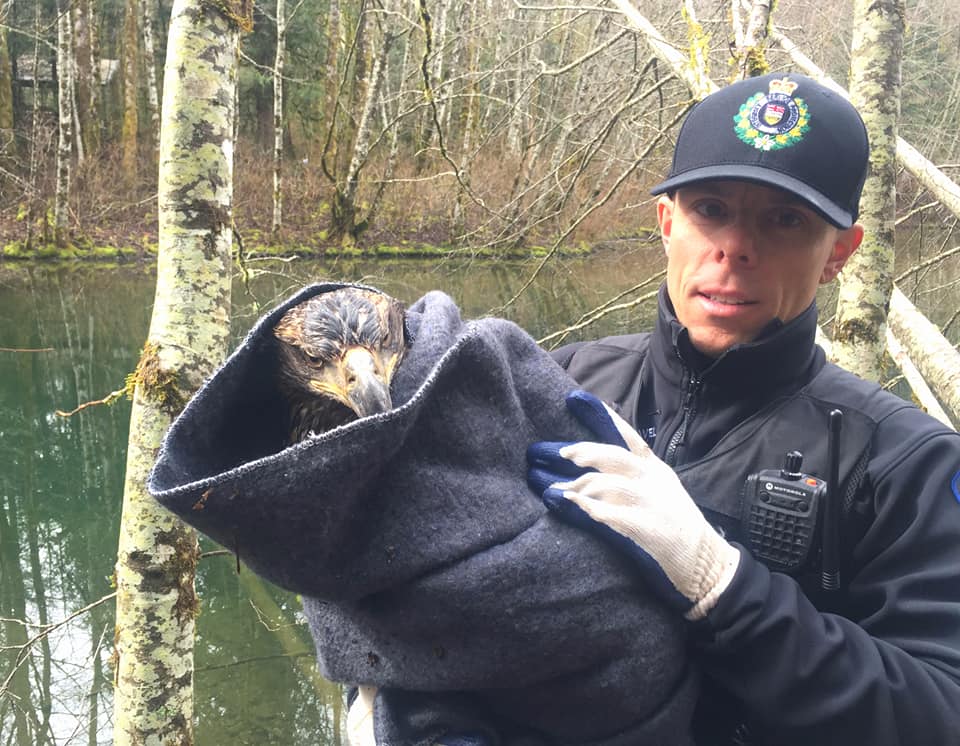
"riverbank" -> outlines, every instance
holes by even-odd
[[[453,255],[511,259],[545,256],[560,241],[556,251],[567,256],[584,255],[599,248],[643,244],[655,235],[654,214],[645,204],[650,198],[638,184],[630,183],[598,209],[584,210],[583,196],[551,211],[524,200],[494,209],[485,203],[516,188],[506,177],[486,179],[482,198],[462,205],[460,222],[454,219],[454,191],[449,179],[426,181],[400,178],[380,195],[369,185],[362,185],[356,206],[362,218],[354,236],[345,240],[336,235],[331,214],[332,188],[315,167],[292,162],[285,182],[282,230],[276,236],[272,231],[272,163],[260,152],[239,156],[235,171],[234,212],[237,252],[248,257],[355,258],[399,257],[432,259]],[[54,246],[52,196],[33,206],[33,218],[28,218],[29,204],[22,195],[4,193],[0,182],[0,198],[0,260],[79,260],[138,262],[155,260],[158,243],[156,176],[153,171],[131,177],[123,175],[115,153],[96,160],[89,160],[76,169],[69,206],[70,224],[64,247]],[[37,191],[50,196],[55,186],[46,178]]]

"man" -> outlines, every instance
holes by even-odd
[[[692,656],[704,675],[694,725],[696,743],[706,746],[736,744],[868,744],[876,746],[955,743],[960,724],[960,437],[907,403],[833,366],[815,344],[817,287],[835,278],[863,239],[856,217],[868,159],[867,135],[857,111],[842,98],[804,76],[777,74],[736,83],[708,97],[690,112],[678,137],[671,173],[654,191],[668,266],[655,332],[574,344],[557,351],[556,358],[584,390],[568,397],[570,411],[603,442],[537,443],[530,448],[530,484],[556,514],[610,542],[633,560],[642,579],[688,622]],[[356,725],[372,710],[372,690],[364,690],[350,717]],[[489,738],[457,738],[449,743],[488,744]]]
[[[778,74],[742,81],[711,95],[692,110],[679,134],[670,176],[653,190],[668,266],[655,332],[568,346],[556,356],[581,387],[612,405],[620,416],[587,395],[570,399],[571,411],[608,443],[538,444],[532,448],[531,481],[556,513],[611,540],[631,556],[650,585],[690,620],[692,648],[705,677],[694,728],[701,744],[955,744],[960,725],[960,436],[903,401],[827,363],[815,343],[817,286],[834,279],[861,242],[863,230],[855,221],[868,158],[866,132],[853,106],[806,76]],[[819,489],[830,476],[829,422],[832,410],[841,411],[836,481],[818,498],[819,520],[810,515],[809,491],[790,492],[792,483]],[[829,501],[836,501],[840,538],[823,537]],[[839,583],[834,565],[822,580],[820,559],[838,552]],[[802,463],[783,461],[788,450],[803,453]],[[787,477],[772,487],[769,475]]]

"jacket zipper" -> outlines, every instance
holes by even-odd
[[[696,413],[696,403],[695,398],[702,381],[695,373],[691,373],[684,392],[683,411],[683,418],[679,426],[672,436],[665,453],[664,460],[670,466],[676,466],[677,450],[684,443],[688,429]]]

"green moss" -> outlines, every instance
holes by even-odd
[[[176,372],[164,369],[160,362],[158,345],[148,341],[145,345],[135,370],[126,377],[125,388],[127,395],[132,398],[135,390],[139,388],[142,396],[155,402],[164,410],[172,415],[179,414],[186,402],[179,386]]]
[[[16,259],[26,258],[27,253],[23,246],[23,243],[19,241],[15,241],[3,245],[2,254],[3,258]]]

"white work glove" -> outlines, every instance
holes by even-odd
[[[376,746],[373,709],[378,687],[372,686],[359,686],[357,696],[348,708],[347,719],[347,739],[349,746]]]
[[[732,580],[740,559],[740,552],[714,531],[671,468],[655,456],[638,433],[625,421],[596,397],[583,391],[574,391],[566,397],[567,409],[603,442],[535,443],[528,448],[528,481],[549,509],[571,523],[586,528],[626,552],[636,562],[653,591],[691,620],[703,618]]]

